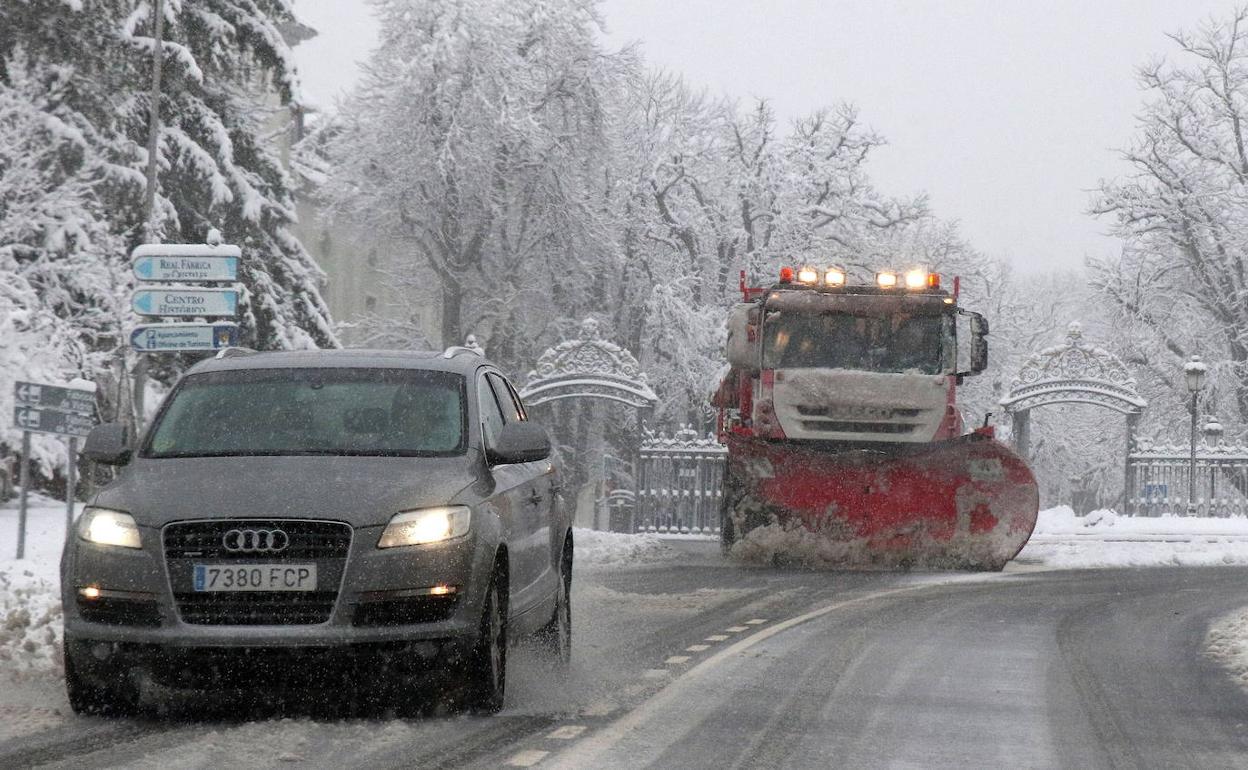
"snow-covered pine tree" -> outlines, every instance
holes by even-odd
[[[107,164],[102,162],[91,140],[92,128],[59,103],[71,85],[63,70],[51,70],[31,78],[20,51],[10,61],[8,81],[0,81],[0,415],[12,415],[13,382],[20,379],[56,382],[105,370],[124,299],[113,278],[121,269],[125,244],[112,230],[98,191],[107,181]],[[60,440],[37,434],[32,446],[41,471],[46,474],[63,462],[64,450]],[[7,417],[0,421],[0,454],[14,450],[21,438]]]
[[[242,312],[245,340],[261,349],[287,349],[333,345],[335,338],[327,307],[318,288],[322,275],[292,231],[295,217],[291,182],[269,137],[284,131],[285,109],[297,95],[294,66],[280,27],[295,22],[290,0],[170,0],[166,6],[166,69],[162,113],[158,230],[164,241],[201,242],[210,227],[219,227],[226,241],[242,246],[241,278],[250,293]],[[131,50],[150,50],[148,3],[137,3],[119,31],[132,42]],[[147,114],[146,95],[139,89],[127,134],[141,137]]]
[[[326,305],[319,294],[320,273],[291,230],[294,219],[291,187],[272,140],[283,128],[274,118],[296,97],[294,69],[280,28],[295,21],[288,0],[168,0],[165,4],[164,79],[156,231],[164,241],[202,242],[209,227],[218,227],[226,240],[244,247],[242,276],[252,295],[243,310],[247,342],[262,348],[292,348],[335,343]],[[34,0],[0,9],[0,82],[11,82],[19,68],[33,81],[60,76],[66,84],[55,107],[90,129],[85,137],[106,164],[108,184],[100,191],[112,233],[123,238],[127,249],[142,240],[141,208],[153,43],[149,30],[153,10],[150,2],[87,0],[70,3]]]
[[[134,321],[127,308],[131,282],[126,255],[142,238],[142,209],[152,54],[151,3],[132,0],[33,0],[0,5],[0,278],[7,348],[0,400],[12,393],[9,377],[99,379]],[[243,315],[247,343],[263,348],[293,348],[336,344],[327,308],[319,293],[320,273],[292,232],[294,202],[273,138],[282,128],[276,116],[296,96],[290,54],[280,30],[295,19],[288,0],[166,0],[165,86],[161,109],[164,126],[160,146],[156,231],[166,241],[202,241],[211,225],[244,248],[243,279],[251,291]],[[5,424],[0,441],[11,449],[15,437]]]

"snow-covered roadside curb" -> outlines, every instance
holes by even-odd
[[[1228,670],[1233,680],[1248,691],[1248,606],[1221,617],[1212,624],[1206,637],[1205,648],[1205,655]]]
[[[653,534],[630,534],[607,532],[578,528],[573,531],[575,569],[596,570],[665,562],[681,557],[681,552],[668,545],[660,536]]]
[[[1041,511],[1032,539],[1018,556],[1020,562],[1038,563],[1054,569],[1075,569],[1109,567],[1184,566],[1216,566],[1248,564],[1248,519],[1216,519],[1167,516],[1159,517],[1120,517],[1109,511],[1096,511],[1084,517],[1077,516],[1068,506]]]

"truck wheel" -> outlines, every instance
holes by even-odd
[[[564,546],[564,552],[559,561],[558,590],[556,605],[552,618],[537,634],[538,641],[561,668],[570,665],[572,638],[571,592],[572,576],[572,562],[571,543]]]
[[[107,686],[96,685],[86,680],[80,672],[85,667],[79,658],[83,651],[81,646],[66,639],[63,650],[67,699],[73,712],[79,714],[112,715],[119,716],[132,715],[138,711],[138,692],[130,685],[128,677],[123,677]]]
[[[494,714],[502,709],[505,696],[507,642],[507,624],[505,614],[505,603],[502,592],[506,590],[505,576],[496,572],[486,593],[478,639],[474,645],[467,664],[467,695],[469,708],[477,713]]]

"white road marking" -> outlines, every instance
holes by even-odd
[[[746,620],[746,625],[759,625],[767,623],[767,619],[752,619],[747,621]]]
[[[730,638],[726,635],[713,635],[708,637],[703,641],[716,642],[724,641]]]
[[[729,633],[739,633],[748,630],[748,626],[732,626],[724,630]]]
[[[588,728],[583,725],[565,725],[556,729],[548,734],[548,738],[559,740],[571,740],[576,738]]]
[[[671,673],[666,669],[649,669],[643,672],[643,677],[647,679],[659,679],[668,677]]]
[[[521,767],[532,767],[540,762],[551,752],[539,750],[526,750],[517,753],[508,759],[504,764],[508,766]]]
[[[685,651],[690,652],[701,652],[706,650],[710,648],[710,645],[702,644],[694,644],[687,647]]]
[[[666,659],[665,662],[667,664],[681,664],[685,663],[690,660],[690,656],[672,656]]]

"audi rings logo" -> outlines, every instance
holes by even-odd
[[[232,553],[276,553],[284,550],[289,546],[290,538],[286,532],[279,529],[232,529],[223,534],[222,543],[226,551]]]

